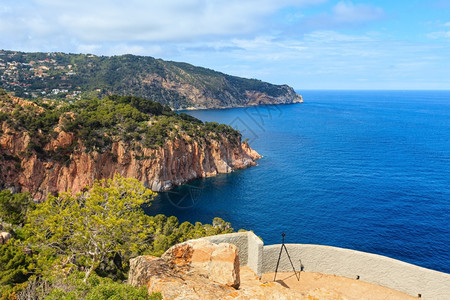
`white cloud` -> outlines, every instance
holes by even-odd
[[[218,0],[214,1],[202,0],[187,1],[183,0],[168,0],[164,1],[138,0],[119,1],[115,0],[79,0],[75,1],[61,0],[18,0],[13,4],[0,6],[0,18],[4,26],[0,27],[0,33],[5,33],[6,29],[15,35],[20,35],[26,33],[34,38],[54,36],[70,36],[85,44],[104,42],[133,42],[142,41],[153,42],[176,41],[188,41],[200,37],[204,38],[222,36],[243,36],[265,27],[264,19],[286,6],[301,6],[309,4],[320,3],[324,0],[282,0],[278,1],[264,0]]]
[[[301,26],[309,30],[326,29],[349,28],[359,28],[365,24],[382,19],[385,15],[383,8],[365,4],[354,4],[348,1],[340,1],[331,10],[331,12],[321,14],[311,17],[305,19]]]
[[[102,46],[97,44],[82,44],[78,46],[76,52],[79,53],[91,54],[96,53],[102,48]]]
[[[327,30],[318,30],[305,35],[305,40],[310,41],[314,41],[323,43],[338,42],[366,42],[373,41],[373,38],[367,35],[354,35],[342,34],[335,31]]]
[[[446,22],[444,25],[444,26],[449,27],[450,27],[450,22]]]
[[[220,60],[217,59],[217,53],[180,50],[180,54],[169,59],[187,61],[196,65],[200,65],[238,76],[256,78],[273,83],[282,84],[286,83],[298,89],[308,88],[313,89],[380,89],[437,88],[450,87],[447,79],[450,62],[447,57],[450,50],[450,45],[433,44],[429,45],[423,43],[386,40],[381,36],[371,32],[364,34],[344,34],[340,32],[328,30],[321,30],[305,34],[303,39],[286,38],[280,42],[275,36],[268,35],[250,39],[235,39],[227,43],[221,42],[220,47],[234,47],[238,50],[220,53]],[[210,42],[208,46],[215,48],[214,43]]]
[[[106,50],[106,55],[112,55],[129,54],[142,55],[161,56],[164,52],[163,48],[160,46],[154,45],[156,46],[150,46],[146,47],[139,45],[118,44],[120,45],[115,45]]]
[[[440,31],[438,32],[434,32],[427,34],[427,38],[428,37],[432,39],[435,39],[450,38],[450,31]]]
[[[333,15],[332,17],[335,21],[343,23],[358,23],[371,21],[379,19],[385,15],[383,9],[369,5],[363,4],[358,4],[356,5],[351,2],[346,1],[342,1],[333,6]]]

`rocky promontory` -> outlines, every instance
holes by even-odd
[[[179,115],[158,104],[135,97],[119,97],[102,100],[94,100],[69,106],[58,103],[36,103],[12,97],[3,92],[1,96],[2,105],[0,111],[0,189],[8,188],[15,191],[30,192],[35,200],[42,201],[47,195],[67,191],[78,192],[98,179],[111,178],[117,173],[125,177],[136,178],[155,191],[166,190],[196,178],[206,177],[256,165],[256,160],[261,156],[249,146],[247,142],[241,142],[241,134],[225,124],[205,123],[187,115]]]

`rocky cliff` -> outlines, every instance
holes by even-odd
[[[111,127],[99,127],[96,131],[78,124],[77,130],[67,128],[78,118],[84,120],[81,111],[71,111],[67,108],[59,115],[53,112],[43,116],[45,109],[20,99],[8,98],[3,107],[3,115],[0,115],[0,189],[9,188],[18,191],[30,191],[35,200],[44,200],[47,195],[70,190],[74,193],[80,191],[87,185],[91,185],[95,179],[112,178],[117,172],[123,176],[137,178],[154,191],[166,190],[196,178],[211,176],[256,165],[255,160],[261,157],[245,142],[241,143],[241,136],[225,125],[212,125],[185,121],[174,115],[167,120],[168,116],[162,116],[161,120],[155,117],[143,122],[134,131],[143,131],[143,135],[135,135],[133,139],[126,135],[109,137],[109,132],[121,131],[122,122]],[[147,136],[153,134],[158,126],[162,127],[163,137],[158,137],[159,144],[147,145],[144,141],[153,141]],[[47,134],[43,127],[32,129],[37,120],[47,120],[55,114],[55,124],[50,122]],[[23,116],[32,116],[30,112],[15,113],[7,111],[8,103],[11,110],[18,105],[34,111],[36,117],[27,119]],[[96,112],[106,108],[113,110],[111,104],[98,107]],[[94,146],[88,143],[84,137],[93,139]],[[222,127],[230,131],[222,133],[216,130]],[[104,115],[96,115],[96,118],[105,119]],[[72,120],[71,124],[67,125],[67,119]],[[108,143],[104,143],[105,137],[109,138]],[[212,127],[216,132],[209,131]],[[103,142],[100,148],[99,141]]]

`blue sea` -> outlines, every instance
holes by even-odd
[[[450,274],[450,91],[298,91],[304,98],[303,104],[212,110],[189,111],[188,113],[204,121],[214,121],[229,124],[242,131],[244,138],[248,138],[251,146],[263,156],[256,167],[191,182],[170,192],[160,194],[148,210],[149,214],[175,215],[182,221],[210,223],[214,217],[219,216],[232,224],[233,228],[252,230],[268,244],[281,243],[281,233],[286,233],[286,242],[329,245],[379,254]]]

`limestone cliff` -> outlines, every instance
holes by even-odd
[[[180,123],[183,125],[175,125],[160,145],[145,146],[141,136],[131,139],[116,138],[101,150],[97,147],[89,147],[78,131],[65,131],[63,125],[66,114],[59,117],[59,122],[52,127],[52,131],[44,135],[39,128],[35,131],[26,130],[10,120],[0,120],[0,189],[9,188],[18,191],[30,191],[35,200],[42,201],[47,195],[70,190],[75,193],[92,184],[96,179],[111,178],[117,173],[123,176],[136,178],[155,191],[166,190],[196,178],[211,176],[221,173],[228,173],[234,170],[256,165],[255,160],[261,157],[245,142],[241,144],[241,136],[235,132],[229,135],[215,132],[204,133],[206,126],[202,124]],[[189,135],[178,127],[189,126],[198,130],[204,136]],[[158,123],[151,119],[152,125],[146,125],[147,130],[153,129]],[[170,119],[172,124],[179,119],[175,116]],[[120,123],[112,129],[120,131]],[[72,111],[72,118],[77,113]],[[106,128],[100,128],[104,133]]]

